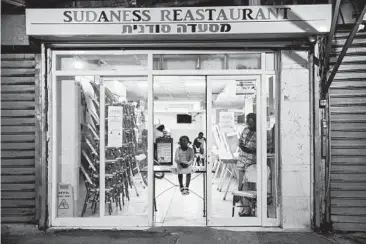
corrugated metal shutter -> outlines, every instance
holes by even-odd
[[[331,173],[330,177],[331,183],[331,219],[333,223],[333,229],[340,231],[366,231],[366,33],[358,33],[355,39],[349,49],[332,84],[330,91],[331,150]],[[350,31],[336,33],[331,61],[334,63],[346,40]]]
[[[35,189],[35,54],[2,54],[1,59],[1,162],[1,219],[2,223],[35,223],[36,218]]]

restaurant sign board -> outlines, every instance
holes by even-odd
[[[329,32],[331,20],[331,5],[287,5],[285,6],[245,6],[223,7],[167,8],[115,8],[61,9],[26,9],[26,19],[27,35],[56,35],[60,36],[67,35],[180,35],[191,34],[195,35],[204,34],[260,34],[283,33],[312,33],[316,34]]]

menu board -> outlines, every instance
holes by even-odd
[[[168,165],[172,165],[173,161],[173,139],[171,138],[159,138],[156,140],[157,146],[157,159],[160,165],[161,164]]]

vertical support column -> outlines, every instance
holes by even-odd
[[[206,186],[207,192],[203,194],[207,194],[206,197],[206,224],[210,226],[210,219],[212,216],[212,176],[211,174],[212,170],[212,157],[211,157],[213,141],[212,124],[213,113],[212,106],[212,83],[208,76],[205,76],[206,80],[206,91],[207,107],[206,118],[207,116],[206,122],[207,130],[206,134],[207,140],[207,151],[206,156],[207,154],[206,165],[206,178],[207,176]],[[218,168],[215,169],[218,170]]]
[[[36,86],[35,90],[36,108],[36,137],[36,150],[39,152],[36,152],[36,179],[38,182],[38,187],[36,187],[36,209],[37,213],[36,217],[38,222],[39,229],[43,229],[46,227],[47,195],[47,181],[48,183],[46,172],[47,172],[46,157],[46,134],[47,132],[46,123],[45,95],[46,89],[45,85],[46,85],[45,79],[46,79],[46,50],[43,43],[41,46],[41,54],[36,56],[36,69],[39,68],[39,75],[35,78]]]
[[[58,116],[57,105],[58,101],[57,92],[57,84],[55,72],[55,65],[52,65],[52,71],[51,86],[48,88],[51,92],[51,102],[49,107],[50,109],[50,116],[49,118],[51,122],[50,129],[51,133],[50,137],[51,143],[51,161],[49,169],[50,174],[49,177],[50,181],[49,189],[50,189],[49,193],[51,206],[50,205],[51,211],[51,216],[50,221],[52,221],[56,218],[57,202],[57,184],[58,180],[57,176],[58,156],[58,139],[57,141],[58,133],[57,127],[58,121]],[[51,62],[56,62],[56,55],[53,53],[51,53],[52,57]]]
[[[61,87],[61,129],[62,133],[60,133],[61,139],[61,163],[60,167],[61,171],[59,172],[60,178],[58,183],[71,185],[73,190],[74,200],[73,216],[76,216],[77,211],[77,207],[79,187],[79,168],[81,151],[80,138],[80,88],[74,80],[63,80],[60,85]]]
[[[319,106],[321,78],[318,74],[320,67],[315,66],[313,72],[314,79],[313,88],[313,141],[313,155],[313,179],[312,183],[313,187],[313,191],[312,192],[314,196],[313,203],[313,228],[316,230],[320,228],[321,220],[321,197],[323,194],[323,188],[320,183],[321,181],[321,167],[322,163],[321,156],[321,145],[320,122],[320,112]],[[319,41],[314,48],[314,58],[319,58]]]
[[[259,108],[260,110],[260,122],[261,126],[260,128],[261,132],[260,145],[261,151],[259,155],[261,155],[260,161],[261,163],[261,177],[260,181],[261,185],[260,191],[261,195],[261,202],[262,224],[265,225],[267,217],[267,198],[268,186],[267,181],[268,183],[267,170],[267,103],[266,105],[267,98],[268,84],[266,75],[262,74],[260,78],[261,83],[260,90],[260,99],[261,103]],[[259,179],[256,180],[259,182]]]
[[[98,79],[100,80],[100,102],[99,100],[100,108],[100,117],[99,115],[100,121],[100,149],[99,153],[100,165],[100,190],[99,188],[100,194],[100,200],[99,198],[100,206],[100,217],[103,217],[105,214],[105,126],[105,87],[104,83],[102,79]]]
[[[309,98],[309,85],[308,52],[304,51],[282,51],[281,54],[281,95],[280,99],[281,107],[280,119],[281,127],[280,134],[281,146],[281,170],[282,214],[282,227],[288,229],[311,229],[310,198],[310,178],[311,136],[310,123],[311,109]]]
[[[152,53],[148,53],[148,68],[149,72],[148,77],[148,159],[147,157],[148,163],[148,225],[153,227],[154,223],[154,200],[155,196],[154,195],[154,170],[153,165],[154,167],[154,153],[153,130],[154,118],[153,114],[154,110],[153,97],[153,77],[152,73],[153,69],[153,57]]]

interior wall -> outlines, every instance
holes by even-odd
[[[311,194],[310,160],[311,154],[310,148],[311,144],[310,119],[310,90],[309,75],[308,52],[304,51],[281,51],[281,95],[280,100],[281,106],[280,117],[281,129],[279,133],[281,142],[280,155],[281,153],[281,169],[282,215],[282,226],[287,229],[291,228],[296,229],[311,229],[311,212],[310,208]]]
[[[177,124],[177,113],[169,113],[165,112],[163,113],[154,113],[154,121],[160,121],[160,123],[164,124],[170,132],[173,139],[173,147],[174,153],[177,146],[178,148],[179,137],[183,135],[187,135],[192,143],[197,136],[199,132],[203,132],[206,138],[206,128],[204,118],[205,114],[200,114],[196,116],[192,116],[192,124]]]

